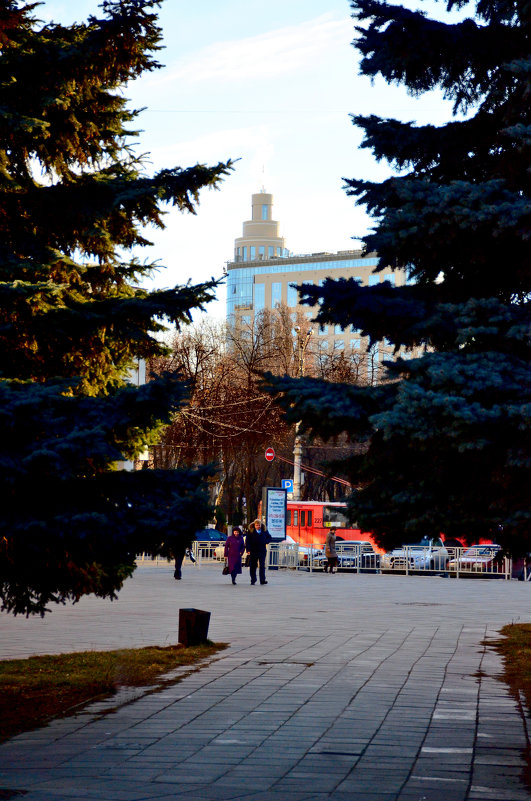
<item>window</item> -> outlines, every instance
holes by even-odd
[[[287,526],[291,526],[291,510],[287,510],[286,517],[286,524]]]
[[[253,304],[255,312],[260,311],[265,308],[265,284],[254,284],[254,300]]]
[[[296,527],[298,526],[298,510],[293,510],[293,526]]]
[[[242,250],[243,254],[243,260],[246,261],[247,261],[247,246],[243,246]]]
[[[344,340],[336,340],[335,343],[334,348],[335,346],[335,350],[343,350],[344,348]]]
[[[323,506],[323,524],[325,528],[337,527],[338,528],[348,528],[349,524],[346,512],[346,509],[344,509],[332,506]]]
[[[395,284],[395,277],[394,273],[386,273],[388,274],[384,274],[384,280],[389,282],[390,283],[394,286]]]
[[[311,527],[312,525],[312,520],[313,514],[312,510],[308,510],[307,515],[307,523],[308,527]]]
[[[298,300],[297,291],[295,285],[289,284],[287,290],[287,305],[290,307],[295,307],[297,304],[297,298]]]
[[[268,246],[268,256],[269,258],[273,258],[274,256],[274,247],[272,246]]]
[[[271,305],[273,309],[281,304],[282,288],[282,282],[273,282],[271,285]]]
[[[265,257],[265,246],[259,246],[259,259],[264,259]]]
[[[374,286],[379,284],[380,282],[380,277],[378,274],[376,275],[373,274],[369,276],[369,286]]]
[[[251,247],[250,245],[250,260],[252,260],[252,261],[256,260],[256,248],[253,244]]]
[[[319,334],[322,335],[327,335],[328,333],[328,325],[325,325],[319,328]]]
[[[361,340],[359,339],[352,339],[350,344],[352,349],[360,349],[361,347]]]
[[[334,328],[334,334],[336,335],[340,335],[343,331],[344,330],[341,325],[337,324],[336,324]]]
[[[262,219],[263,221],[268,220],[268,205],[266,204],[262,204]]]
[[[306,512],[303,510],[301,510],[300,513],[300,523],[301,527],[305,527],[306,523]]]

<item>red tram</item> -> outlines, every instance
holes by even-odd
[[[296,501],[287,501],[287,517],[286,534],[288,538],[303,546],[322,546],[325,542],[327,531],[332,527],[336,528],[337,539],[366,541],[371,543],[378,554],[386,552],[377,545],[370,533],[363,532],[358,528],[352,528],[347,517],[347,504],[343,502]]]
[[[362,531],[358,528],[351,527],[347,517],[347,504],[342,502],[299,501],[287,500],[287,517],[286,534],[287,538],[303,546],[322,546],[326,539],[327,530],[332,527],[336,528],[336,534],[339,540],[356,540],[370,542],[376,553],[385,553],[385,549],[381,548],[375,541],[371,533]],[[465,548],[475,543],[461,536],[460,543]],[[477,544],[491,544],[492,540],[488,538],[480,538]],[[449,540],[448,545],[456,546],[457,540]],[[443,533],[442,540],[446,540]]]

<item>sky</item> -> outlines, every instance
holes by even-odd
[[[360,238],[371,228],[371,219],[343,190],[343,177],[380,180],[390,173],[386,164],[377,164],[368,149],[360,149],[361,132],[353,126],[350,114],[374,114],[420,123],[441,124],[451,116],[450,106],[437,91],[419,100],[409,97],[403,88],[359,76],[359,55],[351,43],[356,33],[348,0],[204,0],[198,3],[164,0],[159,17],[165,49],[156,56],[165,68],[147,74],[124,89],[132,108],[146,108],[137,119],[139,152],[149,153],[153,170],[238,160],[219,190],[203,190],[196,216],[172,210],[165,216],[165,231],[147,230],[147,235],[154,245],[136,253],[143,261],[159,260],[161,267],[149,287],[166,287],[221,277],[225,263],[233,258],[234,239],[242,234],[242,222],[251,216],[251,195],[263,188],[274,195],[274,214],[289,249],[296,254],[360,248]],[[36,11],[38,18],[68,24],[101,14],[97,0],[47,0]],[[217,300],[207,306],[210,317],[225,317],[225,287],[220,287]]]

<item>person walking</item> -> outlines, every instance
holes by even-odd
[[[334,567],[336,567],[338,562],[338,557],[336,549],[336,528],[331,528],[327,533],[325,544],[325,555],[327,558],[327,563],[324,567],[324,572],[327,572],[328,567],[330,574],[337,572],[337,568],[334,572]]]
[[[177,580],[181,580],[182,576],[182,565],[186,552],[189,547],[190,543],[180,538],[179,540],[172,549],[173,554],[175,561],[174,578]]]
[[[236,576],[242,573],[242,555],[245,550],[245,542],[240,527],[235,527],[231,535],[228,536],[224,548],[224,555],[227,562],[233,585],[236,585]]]
[[[259,567],[259,577],[261,586],[267,584],[265,569],[267,550],[267,544],[272,540],[271,536],[258,517],[254,522],[250,524],[246,539],[246,549],[250,557],[250,562],[249,562],[251,585],[256,584],[257,578],[257,567]]]

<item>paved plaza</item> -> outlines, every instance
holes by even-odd
[[[42,729],[17,737],[0,747],[0,798],[20,798],[26,801],[142,801],[150,799],[202,801],[531,801],[523,776],[530,723],[522,699],[514,699],[498,677],[501,672],[500,658],[487,644],[505,623],[531,621],[531,584],[513,581],[318,573],[270,571],[268,586],[250,586],[246,570],[235,588],[221,573],[221,566],[185,567],[183,581],[174,581],[171,566],[141,566],[114,603],[87,597],[75,606],[58,607],[43,620],[0,616],[1,656],[5,658],[92,649],[108,649],[178,642],[178,608],[194,607],[212,612],[209,638],[231,645],[194,673],[181,668],[183,680],[158,692],[129,690]]]

